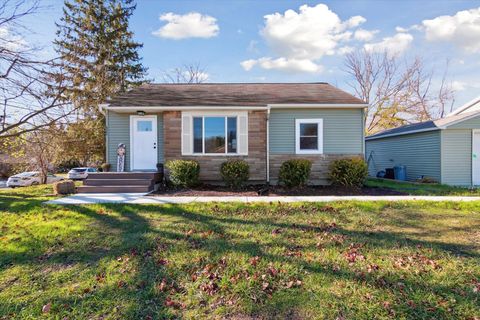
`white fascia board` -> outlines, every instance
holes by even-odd
[[[446,116],[446,117],[459,114],[460,113],[473,106],[480,102],[480,97],[476,97],[476,98],[466,103],[460,107],[454,110]]]
[[[106,106],[105,109],[115,111],[121,113],[128,113],[140,111],[151,112],[174,111],[184,111],[207,110],[267,110],[269,107],[259,106],[146,106],[124,107]]]
[[[444,129],[443,127],[436,127],[434,128],[422,129],[411,131],[409,131],[398,133],[389,134],[376,137],[375,136],[369,137],[365,137],[365,140],[374,140],[384,138],[397,136],[423,132],[434,131]]]
[[[267,106],[271,108],[334,108],[366,108],[370,105],[366,104],[337,104],[333,103],[329,104],[303,104],[296,103],[292,104],[268,104]]]

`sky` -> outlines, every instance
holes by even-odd
[[[199,64],[204,68],[208,82],[327,82],[352,93],[344,66],[345,53],[360,49],[376,52],[384,51],[408,59],[418,56],[424,57],[428,68],[434,72],[435,83],[439,82],[448,59],[449,63],[448,77],[456,91],[455,108],[480,95],[480,1],[378,1],[306,1],[260,0],[138,0],[136,10],[130,21],[135,40],[144,44],[140,52],[144,64],[148,69],[148,78],[161,83],[164,73],[186,64]],[[61,18],[63,1],[59,0],[42,0],[43,9],[34,16],[27,17],[26,21],[32,31],[25,40],[43,47],[47,55],[52,53],[51,41],[55,38],[55,22]]]

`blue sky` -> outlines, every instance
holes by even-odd
[[[480,1],[287,1],[277,0],[247,1],[187,1],[139,0],[130,24],[136,39],[144,44],[141,54],[144,64],[149,70],[149,78],[160,81],[164,72],[184,64],[198,63],[206,69],[209,82],[300,82],[325,81],[350,91],[343,67],[344,53],[359,48],[368,48],[372,50],[389,50],[402,57],[422,56],[440,78],[446,59],[450,60],[449,77],[456,89],[456,107],[480,94]],[[43,3],[49,7],[30,19],[28,23],[35,32],[26,40],[40,44],[50,51],[50,42],[55,36],[55,22],[61,17],[62,1],[50,0]]]

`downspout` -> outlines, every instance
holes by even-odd
[[[266,126],[266,181],[267,187],[270,183],[270,151],[269,144],[270,146],[269,128],[270,108],[270,106],[269,105],[267,109]]]

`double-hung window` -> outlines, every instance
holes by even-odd
[[[323,154],[323,119],[295,119],[296,135],[296,154]]]
[[[219,114],[183,113],[182,118],[182,153],[196,155],[227,155],[246,154],[247,146],[247,114],[237,114],[233,113]]]

